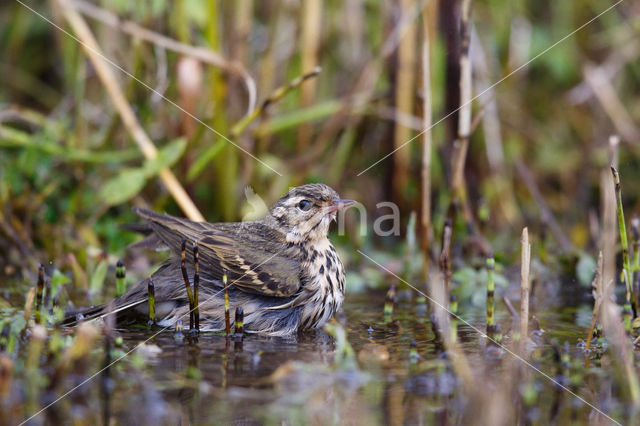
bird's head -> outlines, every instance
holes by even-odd
[[[267,220],[285,234],[288,242],[315,242],[327,236],[329,226],[331,221],[336,219],[337,211],[355,203],[355,201],[341,199],[336,191],[324,184],[307,184],[292,189],[284,195],[271,207]]]

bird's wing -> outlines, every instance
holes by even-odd
[[[135,208],[134,211],[149,222],[153,230],[172,250],[179,253],[183,239],[187,240],[187,250],[190,261],[193,261],[192,247],[194,242],[198,241],[202,276],[221,281],[223,270],[227,271],[229,285],[233,285],[246,292],[270,296],[287,297],[294,295],[300,288],[302,271],[300,263],[289,257],[284,253],[286,246],[281,242],[275,241],[271,231],[259,223],[213,224],[202,222],[195,222],[185,219],[156,213],[148,210]]]

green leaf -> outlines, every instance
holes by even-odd
[[[99,197],[103,202],[109,205],[119,204],[128,200],[140,192],[146,183],[147,175],[144,169],[132,168],[128,168],[106,181],[100,190]]]
[[[51,281],[51,293],[52,299],[58,292],[60,287],[71,282],[71,280],[67,276],[63,274],[57,269],[55,269],[52,276]]]
[[[176,163],[183,154],[186,148],[186,140],[183,138],[178,138],[160,149],[156,158],[152,160],[144,161],[143,169],[147,178],[154,176],[162,169],[171,166]]]
[[[187,181],[191,181],[196,178],[215,157],[220,153],[227,143],[224,139],[220,139],[217,143],[207,148],[202,155],[199,155],[189,169],[187,175]]]

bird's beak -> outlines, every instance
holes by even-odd
[[[356,201],[347,199],[333,199],[327,206],[327,213],[332,213],[345,208],[352,205],[356,203]]]

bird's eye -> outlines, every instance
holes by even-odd
[[[312,205],[312,203],[308,200],[304,199],[300,201],[297,206],[300,210],[304,211],[308,211],[311,209]]]

